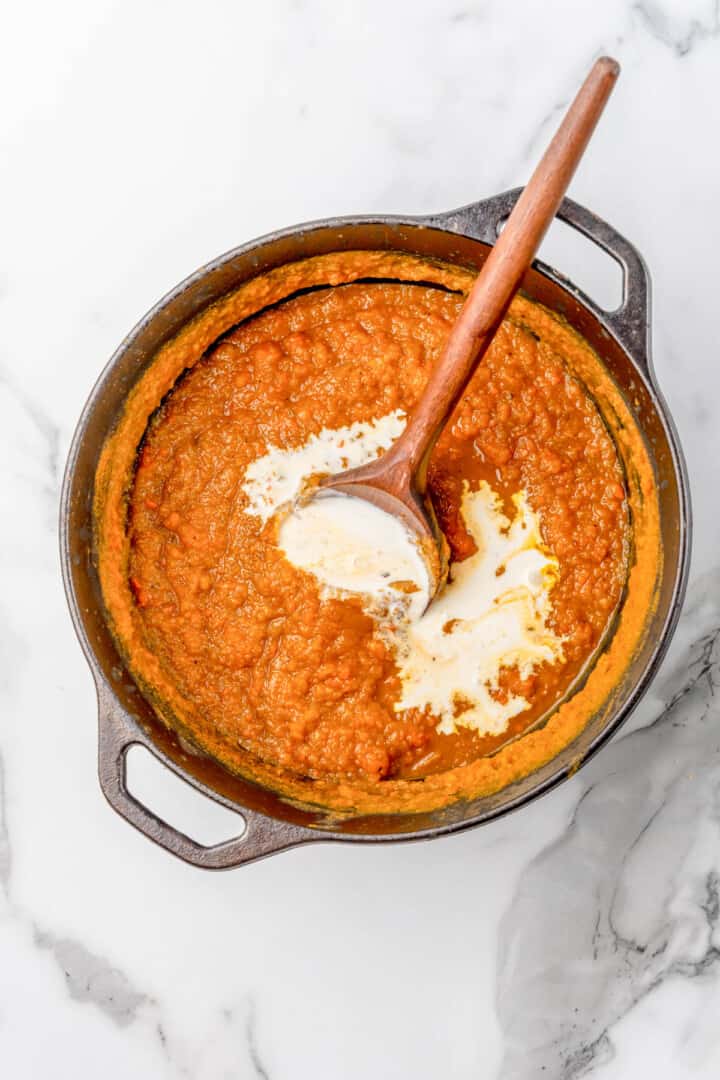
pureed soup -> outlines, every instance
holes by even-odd
[[[288,538],[288,509],[308,481],[375,458],[399,436],[458,313],[473,275],[464,270],[384,253],[349,253],[306,260],[252,281],[199,317],[162,350],[135,388],[97,471],[96,514],[100,577],[112,629],[130,669],[163,719],[226,767],[287,793],[289,798],[345,810],[423,809],[498,789],[555,755],[603,704],[641,638],[659,567],[656,494],[645,448],[630,411],[589,346],[547,310],[517,296],[432,455],[428,487],[452,560],[448,585],[424,615],[413,608],[413,591],[395,581],[382,596],[336,587],[297,555],[304,538]],[[356,578],[374,538],[360,519],[348,569]],[[315,522],[317,544],[334,525]]]

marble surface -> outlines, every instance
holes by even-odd
[[[144,1077],[200,1080],[433,1079],[715,1078],[720,1072],[720,592],[718,489],[720,383],[716,333],[720,160],[716,131],[720,75],[720,22],[717,0],[486,0],[482,2],[275,0],[266,3],[45,0],[11,7],[2,37],[0,356],[1,561],[0,623],[0,1070],[13,1080]],[[178,862],[129,828],[103,802],[96,779],[95,701],[90,677],[71,628],[59,578],[55,521],[62,467],[73,427],[92,382],[123,334],[166,289],[217,253],[274,227],[339,212],[443,210],[522,182],[590,60],[606,50],[622,60],[623,78],[571,193],[634,240],[653,269],[656,367],[687,451],[697,522],[692,588],[677,638],[661,673],[631,723],[587,769],[530,809],[485,828],[429,844],[372,848],[323,845],[296,850],[225,875],[204,873]],[[225,814],[138,760],[131,764],[134,790],[203,840],[233,832]],[[616,287],[604,264],[554,231],[547,257],[598,294]]]

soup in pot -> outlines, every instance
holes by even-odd
[[[470,272],[425,264],[421,276],[415,259],[387,256],[382,279],[375,268],[380,253],[337,255],[333,271],[275,299],[271,288],[255,310],[225,326],[201,315],[182,345],[171,343],[143,377],[106,452],[98,476],[98,548],[104,593],[114,631],[132,671],[165,720],[231,769],[271,782],[294,798],[339,808],[432,805],[508,782],[555,753],[589,718],[622,655],[610,661],[625,607],[625,655],[642,622],[627,603],[647,606],[658,564],[654,486],[639,432],[628,414],[620,445],[599,402],[612,400],[612,415],[626,408],[591,348],[544,308],[517,297],[432,454],[429,493],[450,554],[449,582],[427,609],[412,601],[417,588],[403,579],[363,592],[364,551],[377,543],[372,524],[340,507],[354,533],[339,585],[324,574],[322,556],[335,523],[322,518],[312,525],[316,557],[307,557],[307,535],[293,537],[287,521],[299,496],[320,477],[370,460],[391,446],[403,429],[463,303]],[[322,258],[295,265],[317,272]]]

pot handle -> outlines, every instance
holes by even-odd
[[[650,330],[650,277],[646,264],[637,249],[610,225],[576,202],[565,197],[555,215],[591,240],[615,260],[622,269],[622,299],[618,308],[608,312],[578,289],[563,275],[553,268],[545,267],[560,284],[589,307],[629,354],[640,364],[648,375],[652,374]],[[427,222],[493,245],[503,223],[511,212],[523,189],[516,188],[479,202],[432,217]]]
[[[151,840],[188,863],[206,869],[230,869],[317,838],[310,830],[270,818],[256,811],[243,809],[245,829],[241,835],[211,846],[201,845],[159,817],[137,800],[129,791],[126,781],[126,759],[129,748],[140,744],[185,781],[189,782],[155,746],[109,692],[100,689],[98,693],[99,709],[99,780],[103,794],[117,813]]]

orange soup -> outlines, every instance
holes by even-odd
[[[502,543],[523,510],[537,527],[536,554],[553,572],[533,617],[553,647],[528,662],[510,648],[485,685],[488,720],[460,694],[443,722],[430,703],[401,707],[404,675],[396,651],[361,598],[332,591],[287,558],[278,542],[278,517],[251,513],[248,472],[271,451],[291,461],[291,455],[334,432],[369,431],[390,416],[402,424],[418,399],[463,301],[470,274],[448,269],[435,281],[369,280],[325,282],[250,313],[206,342],[201,334],[191,347],[197,355],[176,371],[149,368],[144,405],[129,411],[99,471],[99,552],[106,603],[127,662],[164,717],[204,751],[247,776],[257,768],[296,799],[351,806],[366,796],[374,806],[398,796],[412,809],[412,791],[437,789],[435,802],[462,794],[462,783],[442,788],[447,777],[461,778],[484,762],[505,783],[522,771],[522,742],[547,738],[546,754],[556,752],[572,731],[554,734],[550,718],[575,707],[574,731],[584,723],[578,707],[600,651],[604,656],[637,558],[631,527],[632,491],[619,453],[586,373],[602,367],[588,346],[541,307],[516,298],[432,455],[429,492],[451,554],[451,581],[470,560],[481,560],[487,537],[469,527],[463,499],[485,491]],[[110,491],[122,444],[126,470],[134,431],[134,466],[126,473],[121,510]],[[654,496],[649,470],[634,477],[653,500]],[[116,569],[103,575],[103,560],[112,558]],[[512,765],[503,777],[503,759],[510,752]]]

